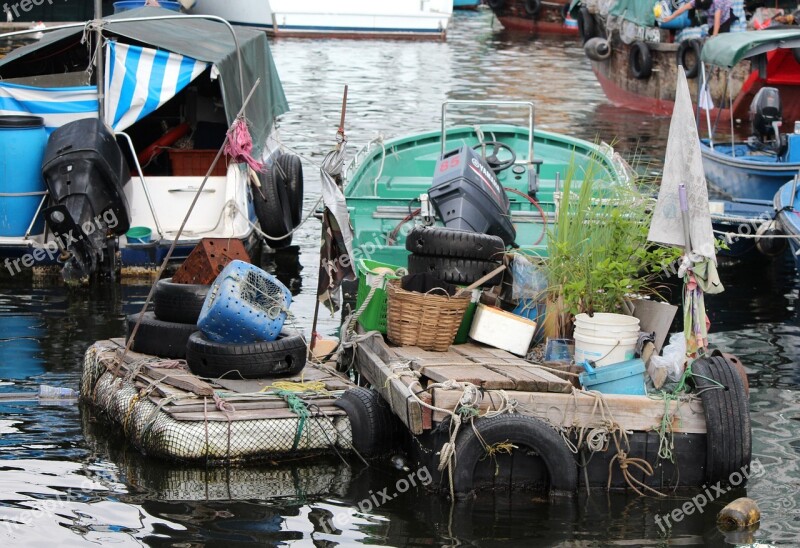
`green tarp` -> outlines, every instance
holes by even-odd
[[[122,41],[161,49],[214,64],[219,72],[222,92],[229,124],[242,106],[242,93],[240,89],[239,66],[233,35],[224,23],[201,19],[152,20],[135,22],[123,22],[128,18],[176,15],[175,12],[158,8],[140,8],[105,18],[104,37],[118,37]],[[254,146],[260,151],[276,117],[289,109],[269,47],[266,35],[263,31],[234,26],[240,48],[244,78],[245,96],[259,77],[261,81],[245,113],[250,124]],[[85,29],[81,26],[48,33],[38,42],[16,49],[0,60],[0,78],[34,76],[51,72],[54,68],[46,60],[70,48],[86,48],[79,43]]]
[[[618,0],[609,11],[609,14],[619,16],[636,24],[648,27],[652,27],[656,25],[653,9],[656,0]]]
[[[734,33],[727,33],[716,36],[706,41],[702,49],[701,59],[706,64],[730,68],[746,58],[780,48],[800,48],[800,29],[780,29],[776,30],[765,30]]]

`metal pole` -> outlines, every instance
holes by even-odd
[[[102,9],[102,0],[94,0],[94,6],[95,27],[96,52],[95,57],[96,61],[95,66],[95,70],[97,83],[98,109],[98,117],[101,122],[105,122],[104,116],[105,100],[105,59],[103,47],[102,25],[100,24],[103,16]]]

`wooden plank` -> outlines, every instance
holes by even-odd
[[[529,364],[524,366],[514,365],[488,366],[493,370],[505,375],[512,379],[515,383],[515,389],[522,391],[572,393],[573,387],[571,383],[553,374]]]
[[[188,370],[182,369],[170,369],[160,368],[155,365],[145,364],[141,366],[140,371],[158,382],[179,388],[186,391],[202,396],[211,396],[214,392],[214,388],[208,383],[202,380]],[[125,355],[125,364],[129,365],[141,359],[151,357],[146,355],[130,352]],[[124,350],[120,348],[116,353],[118,363],[121,360]]]
[[[596,401],[595,397],[579,392],[574,395],[568,394],[517,391],[509,394],[521,405],[517,409],[520,413],[544,419],[552,424],[582,427],[594,427],[601,426],[603,420],[599,410],[592,414]],[[640,431],[649,431],[661,423],[665,410],[664,400],[638,396],[605,394],[603,398],[608,405],[615,421],[625,430]],[[671,402],[672,430],[676,432],[691,433],[706,433],[706,424],[702,404],[698,399],[690,402]],[[462,394],[460,390],[432,389],[433,405],[445,409],[454,409]],[[496,409],[502,400],[498,392],[491,391],[486,393],[480,406],[481,413],[491,409]],[[433,415],[434,422],[440,422],[448,416],[443,412],[435,411]]]
[[[423,433],[422,406],[410,398],[407,385],[412,381],[407,377],[395,377],[391,367],[378,356],[372,349],[378,338],[373,338],[358,345],[356,349],[357,369],[363,376],[381,395],[393,411],[413,434],[418,435]]]
[[[288,409],[263,409],[261,410],[247,410],[232,412],[226,414],[222,412],[214,410],[207,413],[200,412],[184,413],[178,413],[171,415],[173,419],[180,421],[220,421],[224,422],[229,421],[262,420],[290,419],[299,417],[295,413]],[[345,416],[346,412],[340,408],[334,407],[320,408],[323,413],[328,416]]]
[[[426,377],[436,382],[444,382],[451,379],[462,382],[469,382],[485,389],[497,389],[512,390],[516,387],[514,381],[505,375],[478,364],[464,366],[439,366],[423,367],[420,372]]]
[[[234,407],[237,412],[248,410],[288,409],[286,402],[282,400],[242,401],[239,402],[227,400],[224,400]],[[163,407],[164,411],[172,415],[210,411],[217,411],[213,400],[209,400],[207,404],[199,403],[195,400],[189,405],[181,405],[175,406],[168,404]],[[310,400],[304,400],[308,404],[312,404],[322,407],[331,407],[336,400],[335,398],[326,398],[328,399]],[[157,404],[161,400],[150,398]]]
[[[450,347],[451,351],[457,354],[468,357],[485,357],[492,358],[495,356],[489,352],[487,347],[478,345],[474,343],[467,343],[462,345],[454,345]]]

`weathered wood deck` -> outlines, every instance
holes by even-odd
[[[429,409],[421,405],[410,395],[409,386],[418,380],[424,389],[431,383],[439,383],[449,380],[469,382],[482,389],[483,397],[479,405],[480,412],[498,409],[505,396],[517,402],[517,412],[542,419],[555,426],[592,428],[602,426],[604,418],[598,408],[598,395],[575,389],[571,382],[537,364],[533,364],[504,351],[472,343],[450,347],[449,352],[430,352],[414,347],[394,347],[376,335],[357,347],[357,366],[359,371],[382,395],[393,411],[414,435],[420,435],[447,417],[446,413]],[[613,420],[625,431],[651,431],[661,425],[666,414],[672,433],[706,433],[706,424],[702,403],[698,400],[684,402],[639,396],[606,394],[601,397],[613,414]],[[420,399],[438,408],[455,410],[463,391],[438,388],[422,391],[414,390]],[[411,371],[419,372],[419,379],[414,375]]]

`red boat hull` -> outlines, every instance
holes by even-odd
[[[506,30],[521,32],[526,32],[535,34],[578,35],[577,22],[567,16],[568,1],[563,4],[541,2],[537,13],[531,15],[526,8],[526,0],[507,0],[502,7],[492,9],[498,19]]]

